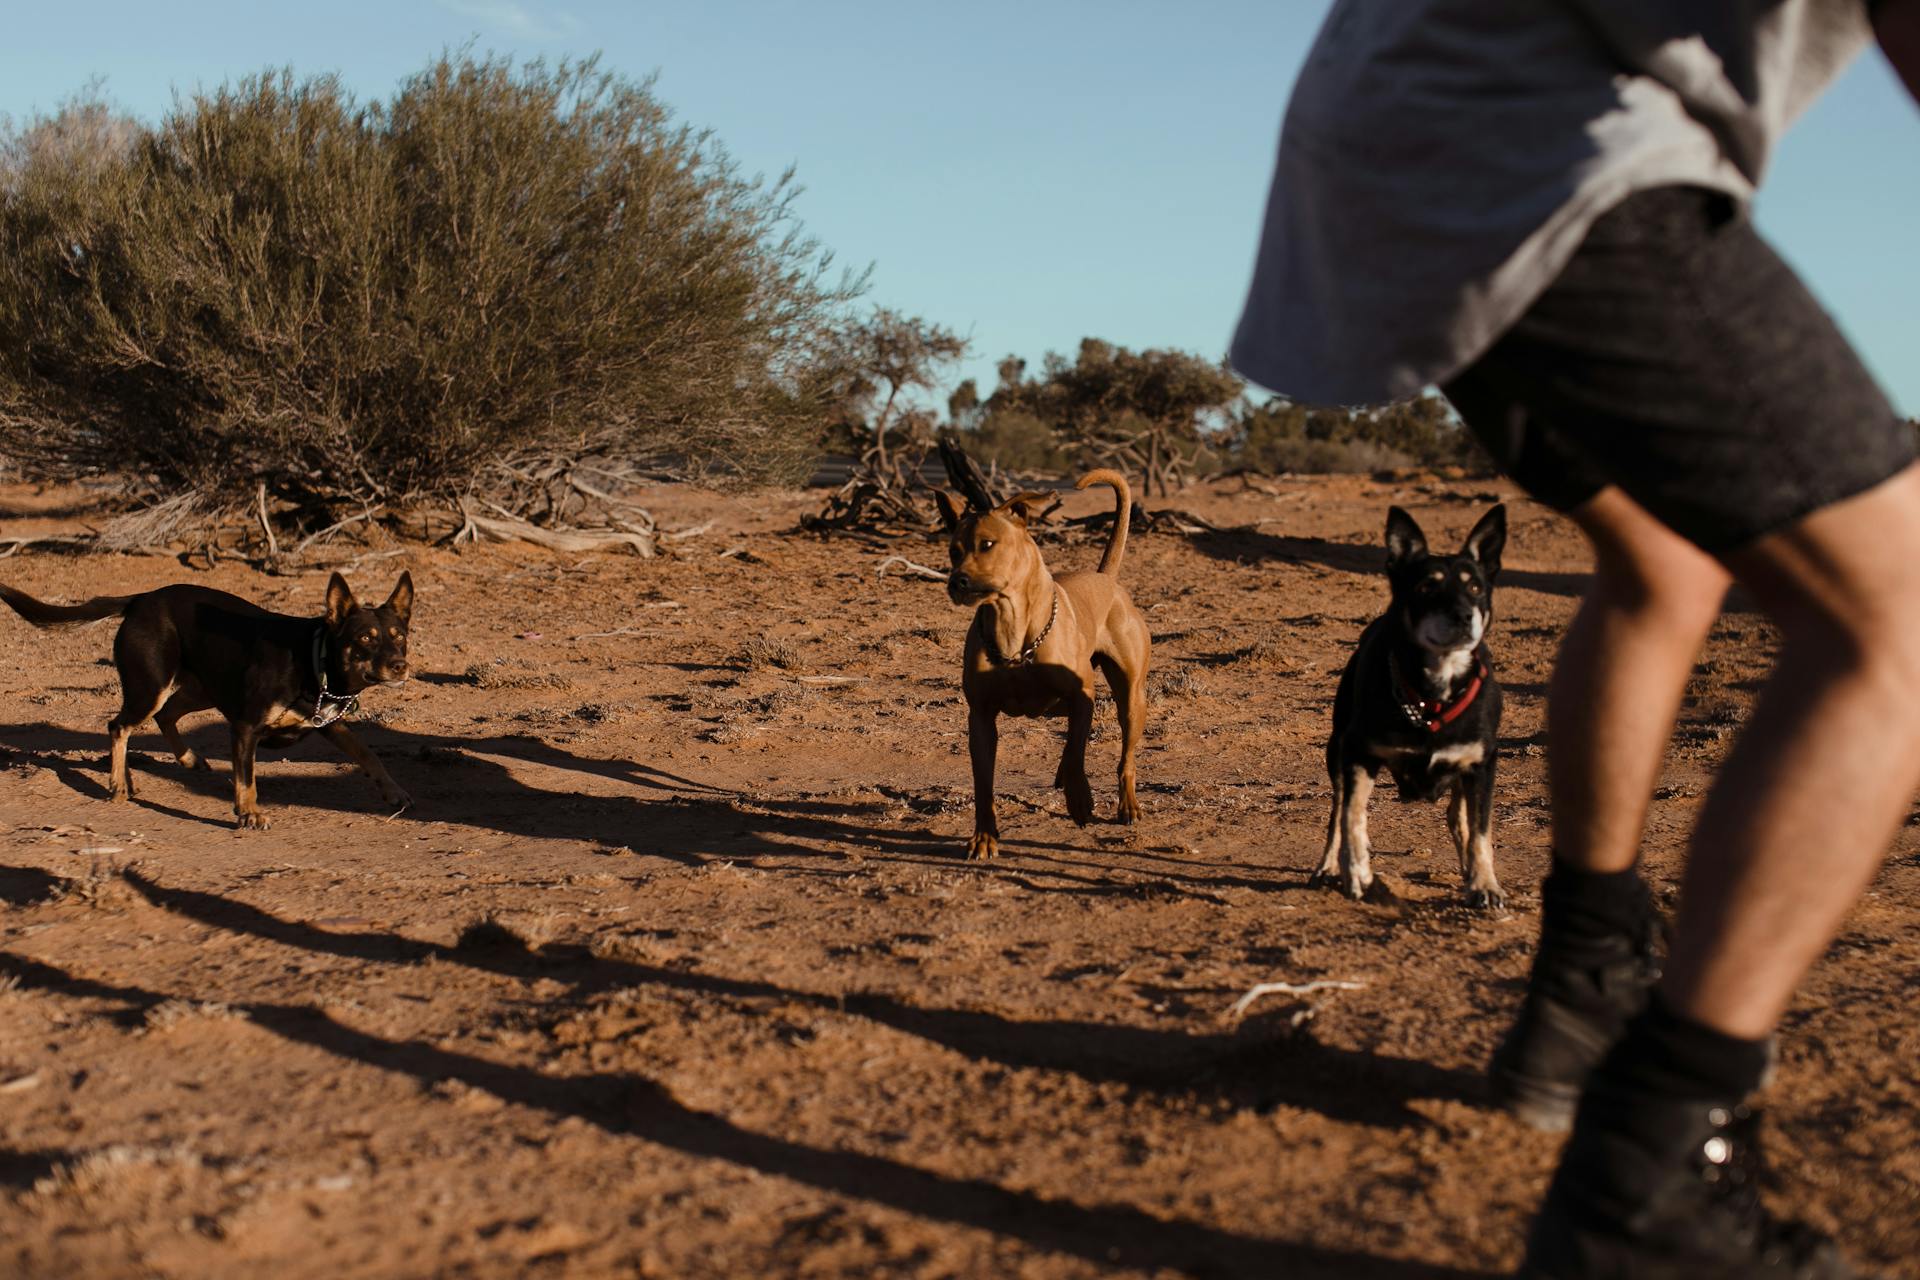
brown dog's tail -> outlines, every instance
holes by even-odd
[[[1116,491],[1116,508],[1114,529],[1098,567],[1098,573],[1116,575],[1125,550],[1132,505],[1130,489],[1125,477],[1115,470],[1102,468],[1089,472],[1078,481],[1076,487],[1083,489],[1095,484],[1106,484]]]
[[[0,585],[0,597],[21,616],[36,627],[47,628],[71,625],[100,620],[121,614],[136,597],[130,596],[108,596],[96,597],[79,605],[65,606],[48,604],[16,589]]]

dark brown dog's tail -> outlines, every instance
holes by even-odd
[[[79,605],[65,606],[48,604],[16,589],[0,585],[0,597],[21,616],[36,627],[51,628],[100,620],[122,614],[136,596],[108,596],[96,597]]]
[[[1082,489],[1095,484],[1106,484],[1116,491],[1116,508],[1114,529],[1098,567],[1098,572],[1112,576],[1117,574],[1125,549],[1132,506],[1130,489],[1125,477],[1115,470],[1102,468],[1089,472],[1078,481],[1076,487]]]

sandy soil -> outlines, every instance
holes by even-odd
[[[1456,541],[1495,494],[1478,484],[1350,479],[1196,489],[1176,502],[1239,532],[1137,537],[1122,573],[1155,630],[1156,691],[1140,769],[1145,825],[1073,827],[1051,788],[1058,727],[1013,722],[1000,752],[1004,860],[964,862],[970,819],[958,657],[967,617],[931,582],[876,572],[888,553],[939,563],[938,545],[824,541],[790,532],[814,496],[647,495],[668,525],[716,524],[663,559],[408,548],[351,570],[361,591],[384,593],[404,565],[417,581],[414,682],[368,696],[362,734],[418,804],[388,821],[371,786],[319,739],[261,759],[271,832],[234,830],[221,723],[195,722],[214,773],[184,771],[151,732],[136,738],[136,803],[105,799],[103,724],[117,704],[108,625],[46,634],[0,613],[0,1274],[22,1276],[1443,1276],[1509,1269],[1558,1145],[1481,1105],[1479,1070],[1519,997],[1548,847],[1541,733],[1547,663],[1586,570],[1569,526],[1518,502],[1494,637],[1509,698],[1495,840],[1511,913],[1465,912],[1440,810],[1375,800],[1376,862],[1404,901],[1376,907],[1306,890],[1329,795],[1319,756],[1335,679],[1353,637],[1385,598],[1378,534],[1388,502],[1408,504],[1438,541]],[[1919,1277],[1920,845],[1911,826],[1789,1015],[1769,1119],[1781,1201],[1844,1236],[1856,1260]],[[1732,611],[1702,661],[1648,832],[1650,873],[1671,901],[1683,831],[1772,654],[1766,626]],[[317,615],[325,579],[146,559],[23,554],[0,563],[0,580],[58,600],[193,579]],[[0,533],[76,527],[55,497],[9,491]],[[1262,1001],[1237,1019],[1230,1006],[1256,982],[1364,984]],[[1115,733],[1104,705],[1094,746],[1096,796],[1110,814]],[[1091,564],[1095,545],[1054,534],[1044,544],[1055,567]]]

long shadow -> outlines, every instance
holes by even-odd
[[[64,1151],[29,1151],[0,1147],[0,1187],[22,1192],[31,1188],[35,1183],[48,1176],[63,1163],[73,1158],[73,1153]]]
[[[740,1128],[723,1117],[689,1108],[647,1076],[597,1073],[557,1078],[412,1041],[388,1040],[343,1025],[312,1007],[257,1002],[237,1005],[255,1024],[287,1040],[428,1084],[454,1079],[512,1103],[586,1121],[611,1134],[634,1137],[701,1158],[715,1159],[919,1216],[1022,1240],[1036,1248],[1075,1256],[1108,1267],[1165,1268],[1196,1276],[1469,1276],[1470,1272],[1282,1241],[1256,1238],[1117,1205],[1089,1206],[1010,1190],[983,1180],[951,1177],[864,1153],[821,1149]],[[76,977],[50,964],[0,952],[0,968],[35,986],[149,1008],[166,998],[153,991]]]
[[[1373,576],[1382,575],[1385,561],[1385,548],[1371,544],[1342,543],[1320,538],[1281,535],[1237,527],[1192,535],[1188,542],[1210,558],[1242,564],[1257,564],[1270,561],[1315,565],[1341,572]],[[1499,585],[1576,598],[1585,595],[1592,574],[1508,568],[1501,570]]]
[[[883,803],[748,796],[633,761],[575,755],[537,737],[515,734],[486,738],[423,734],[365,725],[355,734],[381,757],[417,803],[397,820],[410,823],[446,819],[509,836],[577,841],[698,867],[713,861],[777,858],[819,860],[822,844],[851,848],[878,860],[950,870],[963,866],[963,845],[955,839],[886,823]],[[276,758],[337,763],[334,775],[275,775],[275,758],[262,753],[259,777],[262,805],[277,824],[299,823],[299,808],[387,816],[370,786],[324,741],[311,736]],[[165,815],[230,830],[231,782],[227,769],[186,770],[165,753],[146,756],[135,750],[135,804]],[[67,756],[101,750],[104,737],[42,724],[0,725],[0,739],[83,795],[105,797],[104,763],[77,769]],[[543,788],[515,773],[525,763],[606,780],[634,789],[637,794],[594,794]],[[1066,882],[1040,891],[1114,895],[1146,891],[1132,879],[1086,876],[1048,869],[1045,874]],[[202,812],[156,802],[139,784],[146,773],[170,777],[207,801]],[[1165,873],[1157,877],[1198,890],[1275,886],[1254,876]],[[1009,854],[1087,855],[1090,846],[1014,838],[1002,846]],[[224,726],[215,721],[197,726],[186,737],[197,750],[223,750]],[[1006,874],[1016,869],[1009,864],[983,873]],[[135,741],[150,750],[160,744],[144,737]]]
[[[823,1150],[754,1131],[676,1101],[655,1079],[606,1072],[559,1078],[410,1040],[389,1040],[347,1027],[314,1007],[255,1002],[236,1006],[256,1025],[287,1040],[428,1084],[454,1079],[509,1101],[705,1159],[715,1159],[933,1221],[952,1222],[1110,1267],[1167,1268],[1195,1276],[1472,1276],[1473,1272],[1250,1236],[1153,1215],[1121,1205],[1087,1205],[1016,1192],[976,1178],[954,1178],[858,1151]],[[155,1007],[166,999],[159,992],[76,977],[53,965],[0,951],[0,972],[48,990],[123,1002],[133,1009]]]
[[[37,868],[0,865],[0,900],[17,907],[30,906],[44,901],[53,896],[64,882],[61,877]]]
[[[827,994],[794,990],[765,982],[670,969],[592,953],[581,945],[549,946],[533,952],[504,930],[481,925],[453,946],[414,941],[379,932],[331,932],[281,918],[248,904],[201,891],[165,887],[135,870],[124,877],[147,901],[197,922],[312,952],[368,961],[407,963],[432,958],[504,977],[571,981],[577,995],[646,985],[727,998],[779,1001],[853,1013],[971,1057],[1007,1066],[1055,1071],[1162,1092],[1197,1093],[1263,1109],[1280,1105],[1317,1112],[1334,1120],[1377,1127],[1418,1128],[1427,1122],[1408,1105],[1416,1099],[1472,1097],[1479,1081],[1469,1073],[1322,1045],[1309,1035],[1291,1030],[1272,1039],[1060,1020],[1016,1020],[981,1011],[919,1007],[882,994]]]

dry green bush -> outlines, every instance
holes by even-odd
[[[1473,437],[1459,426],[1445,401],[1432,395],[1384,405],[1360,408],[1302,406],[1280,397],[1242,408],[1231,429],[1227,460],[1240,469],[1268,474],[1362,472],[1410,466],[1471,465],[1483,458]]]
[[[793,218],[791,174],[771,183],[742,177],[711,136],[676,123],[649,88],[580,63],[523,64],[445,55],[380,103],[357,103],[334,78],[268,73],[180,100],[156,126],[128,122],[89,100],[0,135],[0,454],[35,477],[131,474],[154,496],[192,493],[231,508],[261,485],[307,525],[381,504],[483,497],[537,519],[563,519],[568,496],[614,486],[643,467],[745,480],[795,479],[807,465],[823,397],[833,393],[834,336],[860,281],[829,277],[829,260]]]

